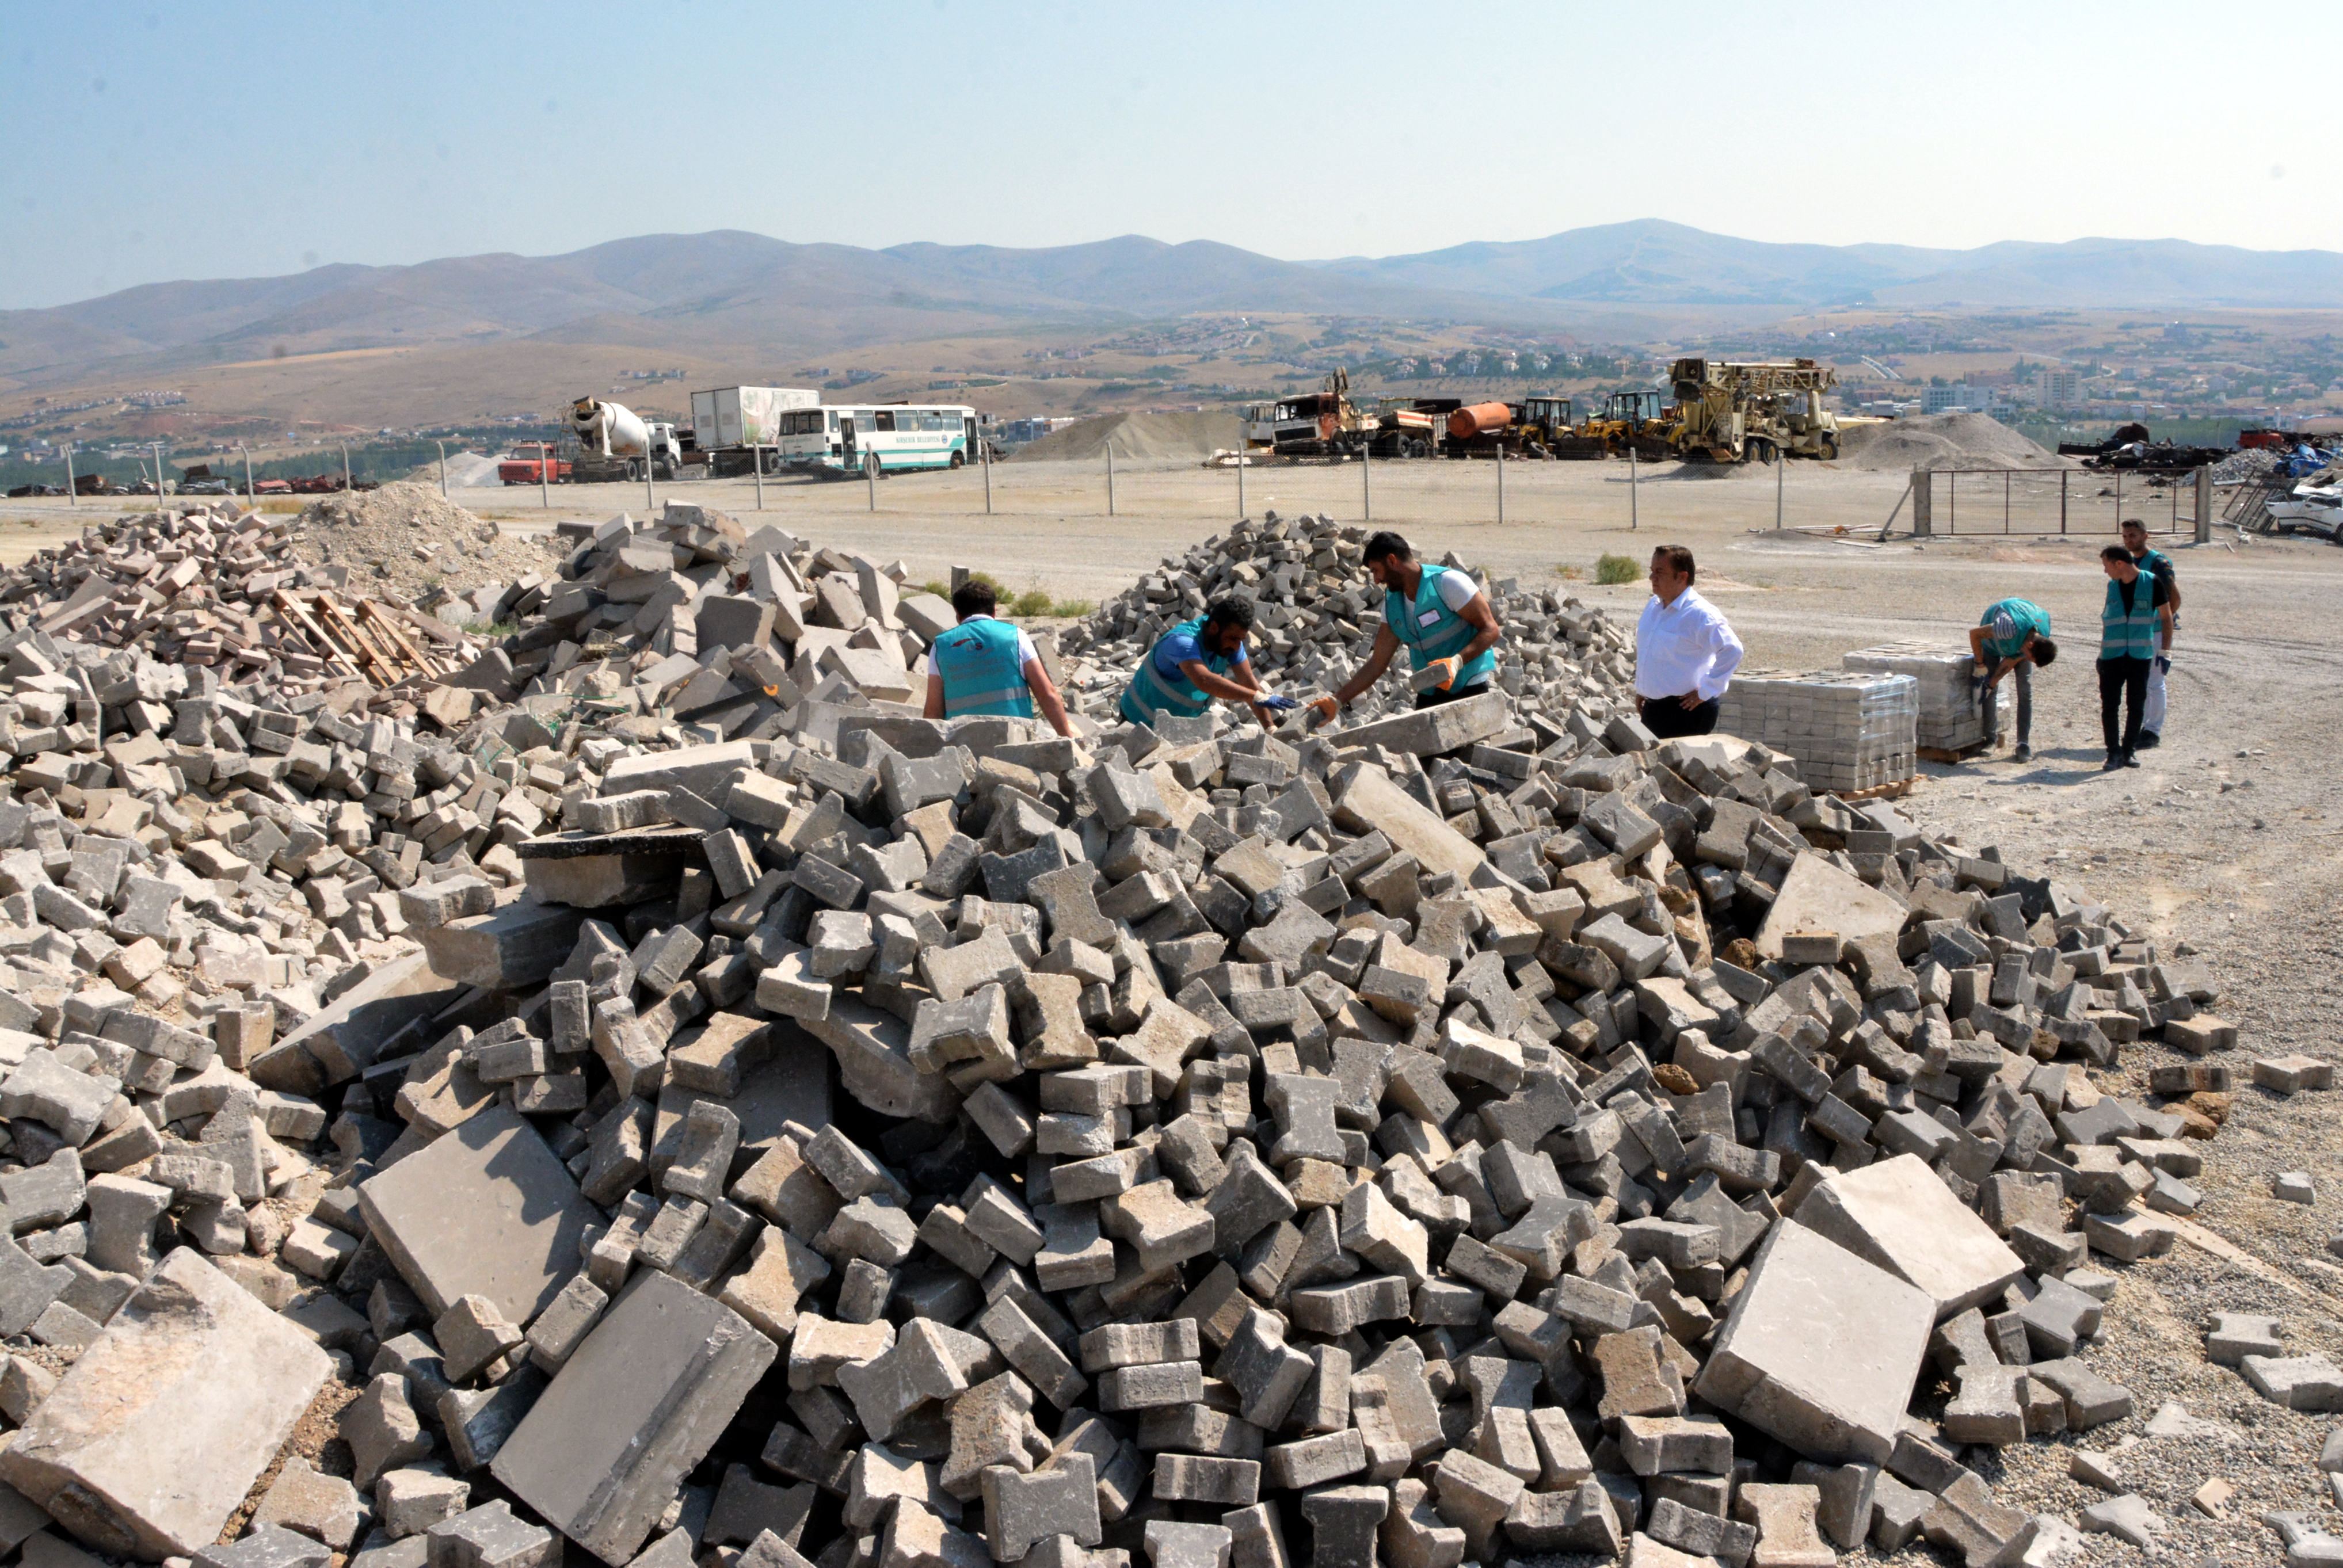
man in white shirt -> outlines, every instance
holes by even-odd
[[[1638,619],[1634,683],[1643,723],[1658,739],[1709,734],[1716,724],[1720,699],[1743,658],[1744,647],[1721,613],[1694,588],[1696,565],[1688,548],[1670,545],[1658,548],[1652,558],[1649,578],[1653,591]]]

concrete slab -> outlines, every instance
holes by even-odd
[[[1752,1261],[1750,1275],[1693,1389],[1717,1409],[1741,1417],[1811,1459],[1885,1463],[1890,1454],[1936,1318],[1927,1294],[1793,1221],[1778,1221]]]
[[[1800,1223],[1926,1292],[1933,1299],[1939,1322],[1994,1298],[2025,1272],[2023,1261],[1916,1155],[1906,1153],[1855,1171],[1834,1173],[1815,1185],[1792,1215]]]
[[[162,1261],[0,1454],[0,1477],[83,1541],[104,1553],[151,1561],[190,1554],[213,1543],[333,1371],[329,1355],[192,1249],[182,1247]]]
[[[465,1294],[486,1296],[513,1323],[525,1325],[548,1304],[580,1265],[579,1240],[588,1226],[603,1223],[599,1212],[583,1198],[566,1168],[526,1120],[501,1104],[490,1108],[360,1185],[359,1204],[371,1233],[390,1254],[401,1275],[435,1319]]]
[[[1795,931],[1832,931],[1848,942],[1880,935],[1893,936],[1901,931],[1908,912],[1892,898],[1836,867],[1819,853],[1806,850],[1796,857],[1755,940],[1760,957],[1780,960],[1784,936]]]
[[[733,1310],[664,1274],[646,1271],[622,1293],[499,1451],[490,1468],[496,1478],[568,1537],[613,1566],[629,1562],[657,1525],[683,1476],[702,1460],[779,1353],[775,1345]]]
[[[1337,780],[1334,815],[1338,823],[1352,831],[1383,831],[1398,852],[1413,855],[1429,876],[1450,870],[1465,879],[1486,859],[1481,849],[1408,794],[1380,769],[1360,764],[1345,771]]]

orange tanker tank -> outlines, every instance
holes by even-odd
[[[1497,402],[1464,407],[1455,410],[1448,416],[1448,433],[1451,438],[1461,441],[1470,440],[1481,435],[1503,429],[1512,422],[1512,410],[1507,404]]]

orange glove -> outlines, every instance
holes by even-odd
[[[1310,700],[1305,706],[1318,714],[1322,721],[1332,722],[1339,714],[1339,704],[1336,699],[1329,694]]]
[[[1443,677],[1438,683],[1437,689],[1444,691],[1452,688],[1454,680],[1461,668],[1461,659],[1455,657],[1449,657],[1434,660],[1426,668],[1443,671]]]

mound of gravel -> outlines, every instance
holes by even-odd
[[[1101,458],[1111,441],[1116,458],[1138,461],[1186,461],[1208,457],[1216,450],[1236,448],[1242,441],[1243,421],[1237,414],[1217,413],[1140,413],[1110,415],[1081,420],[1019,449],[1008,461],[1086,460]]]
[[[349,567],[352,583],[369,592],[390,591],[410,599],[437,603],[443,594],[461,594],[488,585],[501,586],[517,577],[546,567],[548,542],[508,535],[496,524],[443,498],[434,484],[401,479],[372,490],[327,496],[301,512],[292,529],[297,556],[317,564]]]
[[[2026,467],[2054,468],[2073,466],[2054,453],[1986,415],[1957,413],[1842,427],[1840,467],[1868,470],[1898,470],[1972,467]]]
[[[445,464],[447,483],[452,487],[480,487],[498,482],[498,458],[474,452],[467,451],[448,454]],[[436,458],[417,467],[408,476],[409,480],[437,489],[440,480],[440,465]]]

